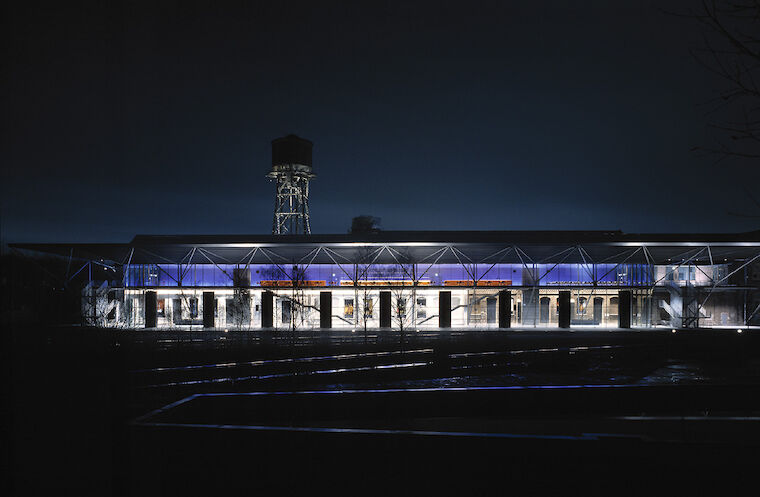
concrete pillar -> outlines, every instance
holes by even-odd
[[[332,326],[332,292],[328,291],[321,291],[320,294],[320,328],[326,329],[330,329]]]
[[[380,328],[391,328],[391,291],[380,291]]]
[[[451,291],[439,291],[439,328],[451,328]]]
[[[564,329],[570,328],[571,314],[570,295],[570,291],[559,291],[559,327]]]
[[[498,296],[498,312],[499,328],[511,328],[511,290],[500,290]]]
[[[631,327],[632,294],[630,290],[620,290],[618,297],[619,297],[618,302],[619,328],[627,329]]]
[[[145,314],[144,318],[145,328],[155,328],[157,325],[157,291],[145,291],[145,303],[144,310]]]
[[[203,291],[203,324],[204,328],[211,328],[215,327],[215,306],[214,291]]]
[[[273,328],[273,307],[274,295],[270,290],[266,290],[262,292],[262,308],[261,312],[262,320],[262,328]]]

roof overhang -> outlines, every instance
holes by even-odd
[[[361,263],[371,260],[375,263],[477,263],[482,264],[505,263],[533,264],[580,263],[619,263],[664,264],[691,261],[698,264],[720,263],[746,260],[760,254],[760,231],[735,234],[628,234],[617,231],[523,231],[457,232],[383,232],[360,234],[275,236],[271,235],[138,235],[131,242],[123,244],[10,244],[14,248],[79,259],[111,261],[120,264],[186,264],[190,263],[247,264]]]

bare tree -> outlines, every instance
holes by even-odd
[[[413,308],[414,304],[411,289],[402,285],[392,286],[392,316],[401,333],[403,339],[404,332],[413,324]]]
[[[95,327],[107,327],[111,321],[115,325],[120,325],[116,321],[117,308],[119,303],[116,299],[110,296],[116,291],[108,286],[107,282],[104,282],[100,285],[91,282],[83,288],[82,293],[81,310],[82,324]]]
[[[362,287],[362,297],[361,318],[363,326],[365,344],[367,341],[367,336],[368,324],[374,317],[375,309],[377,304],[376,299],[368,285],[365,283]]]
[[[227,301],[231,304],[229,315],[231,315],[234,328],[239,330],[250,329],[251,323],[251,304],[250,287],[251,281],[249,268],[242,268],[238,267],[233,270],[233,297],[231,301]]]
[[[355,289],[355,297],[357,308],[357,318],[361,323],[363,327],[365,344],[367,341],[368,325],[374,317],[376,302],[376,298],[371,287],[370,275],[375,276],[377,271],[373,271],[373,263],[380,249],[367,247],[363,247],[358,255],[358,262],[355,267],[354,271],[355,277],[354,285]],[[361,297],[361,304],[358,302]]]
[[[236,329],[241,331],[250,328],[250,291],[245,288],[234,288],[233,293],[233,297],[229,303],[231,307],[229,314],[232,318],[233,329]]]
[[[715,102],[715,107],[712,111],[714,122],[710,125],[716,132],[717,145],[713,147],[695,147],[695,150],[719,156],[721,160],[728,157],[760,159],[760,0],[702,0],[700,9],[686,16],[696,19],[706,28],[703,46],[692,51],[695,58],[708,70],[723,79],[726,85]]]
[[[291,284],[290,309],[291,316],[290,323],[290,330],[293,332],[304,324],[307,318],[311,308],[308,304],[307,298],[304,291],[306,267],[295,264],[292,266],[291,279]]]
[[[411,258],[409,254],[400,252],[394,250],[394,253],[399,274],[401,278],[398,284],[391,287],[392,297],[392,317],[400,332],[400,341],[403,348],[404,344],[405,332],[411,325],[412,327],[415,323],[416,285],[417,283],[414,264],[410,262]]]
[[[356,311],[355,315],[356,325],[360,320],[363,327],[365,344],[367,341],[368,324],[374,317],[376,300],[370,286],[370,273],[375,273],[372,269],[373,262],[380,249],[364,247],[359,254],[358,261],[354,268],[354,282]],[[361,215],[353,218],[349,233],[356,234],[376,233],[380,231],[380,218],[369,215]],[[361,295],[361,304],[358,302]]]

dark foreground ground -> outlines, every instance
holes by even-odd
[[[347,493],[360,494],[629,493],[634,490],[660,493],[672,486],[703,496],[753,488],[760,455],[760,336],[754,331],[647,332],[486,332],[409,334],[401,344],[399,335],[387,332],[361,333],[237,333],[101,331],[73,328],[13,329],[4,346],[6,373],[5,465],[13,476],[4,480],[9,495],[217,495],[223,492],[297,494]]]

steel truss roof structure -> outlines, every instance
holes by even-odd
[[[569,263],[584,264],[619,263],[658,265],[684,263],[700,265],[747,261],[760,254],[760,231],[735,234],[628,234],[617,231],[526,231],[479,232],[458,231],[454,232],[388,232],[336,235],[289,235],[281,236],[259,235],[137,235],[131,242],[122,244],[10,244],[12,248],[30,250],[112,265],[139,264],[332,264],[363,264],[370,257],[375,264],[431,264],[481,264],[508,263],[529,265]]]
[[[313,264],[335,264],[356,286],[372,264],[398,265],[415,285],[435,264],[458,264],[465,269],[474,287],[496,264],[520,264],[531,276],[530,286],[535,286],[559,264],[577,264],[585,268],[595,288],[597,281],[596,264],[641,264],[647,266],[652,289],[682,266],[694,266],[707,277],[710,286],[695,307],[696,317],[714,292],[726,288],[729,278],[760,260],[760,231],[735,234],[626,234],[619,231],[555,231],[459,232],[383,232],[362,234],[265,236],[239,235],[160,236],[139,235],[127,244],[12,244],[11,248],[37,251],[85,261],[80,271],[89,264],[97,264],[114,269],[128,265],[177,264],[183,274],[194,264],[213,264],[230,277],[219,265],[230,264],[246,268],[252,264],[271,264],[296,281],[303,270]],[[730,264],[728,273],[719,277],[699,266]],[[664,276],[656,279],[654,266],[668,266]],[[750,319],[760,311],[759,305],[751,310]],[[754,290],[758,288],[737,288],[733,289]]]

